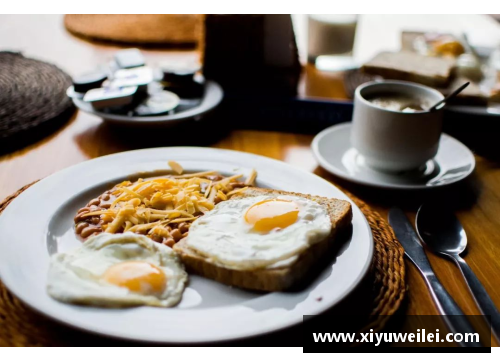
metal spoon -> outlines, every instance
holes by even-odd
[[[423,204],[418,211],[416,219],[416,226],[418,234],[427,247],[436,253],[449,257],[454,261],[461,271],[477,304],[483,315],[490,316],[491,329],[500,342],[500,314],[484,287],[470,268],[464,259],[460,258],[460,254],[465,251],[467,244],[467,236],[461,224],[454,214],[434,204]]]
[[[470,83],[471,82],[466,82],[461,86],[444,98],[435,104],[431,107],[430,107],[428,111],[432,111],[436,110],[438,106],[444,103],[445,103],[456,96],[466,88]]]

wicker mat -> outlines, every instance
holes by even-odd
[[[66,95],[66,90],[72,83],[70,76],[54,65],[25,57],[21,53],[0,51],[0,152],[15,146],[22,146],[38,139],[68,120],[73,113],[74,109],[72,102]]]
[[[382,329],[391,316],[400,308],[406,292],[405,278],[404,251],[385,220],[377,213],[372,210],[363,202],[349,194],[350,198],[355,202],[365,215],[371,227],[375,244],[373,261],[369,276],[369,281],[372,286],[370,311],[371,316],[362,330],[372,329],[376,331]],[[132,343],[118,341],[102,337],[98,337],[63,326],[39,314],[32,311],[22,303],[7,290],[0,281],[0,346],[57,346],[106,345],[128,345]],[[0,214],[12,200],[32,185],[27,185],[0,203]],[[260,345],[258,341],[252,345]]]
[[[127,15],[116,14],[108,15],[93,14],[83,15],[73,15],[65,15],[64,24],[67,30],[78,36],[93,40],[112,42],[125,44],[140,45],[183,47],[193,47],[200,42],[203,32],[203,16],[198,14],[162,14],[150,15],[146,14],[140,15],[131,14]]]

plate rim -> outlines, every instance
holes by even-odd
[[[208,147],[159,147],[155,148],[126,151],[108,155],[88,160],[63,169],[45,178],[28,189],[36,188],[38,184],[49,182],[51,177],[64,172],[70,173],[72,169],[80,167],[81,164],[89,164],[97,160],[101,160],[105,158],[121,157],[122,154],[138,153],[159,152],[169,150],[183,150],[187,149],[205,151],[208,149],[218,152],[231,153],[235,155],[242,154],[257,158],[282,164],[298,172],[307,174],[311,177],[315,178],[326,186],[334,189],[345,197],[359,213],[361,222],[365,225],[367,232],[368,255],[364,264],[355,280],[337,298],[333,303],[329,303],[323,304],[314,310],[316,314],[320,314],[336,305],[348,296],[360,283],[366,275],[372,262],[374,253],[374,248],[373,235],[369,224],[366,218],[357,205],[345,193],[332,183],[313,173],[305,170],[301,168],[276,159],[246,152]],[[12,287],[11,280],[5,280],[2,263],[0,263],[0,278],[9,291],[30,308],[43,315],[64,325],[93,334],[127,340],[150,343],[184,344],[201,343],[214,343],[239,340],[264,335],[282,330],[300,323],[303,317],[289,318],[284,322],[277,326],[269,327],[253,333],[238,335],[233,337],[215,338],[202,338],[186,340],[178,339],[152,338],[138,337],[122,334],[113,334],[94,326],[86,326],[74,324],[70,321],[64,320],[61,314],[53,314],[43,308],[39,308],[33,300],[28,300],[17,294],[16,287]],[[4,212],[0,217],[0,222],[4,217]],[[19,200],[16,198],[11,202],[14,203]]]
[[[316,135],[311,143],[311,147],[314,157],[321,167],[330,173],[344,180],[360,185],[389,190],[427,190],[446,187],[462,181],[470,176],[474,171],[476,167],[476,163],[473,152],[464,144],[455,138],[445,133],[441,133],[441,137],[445,137],[463,146],[469,153],[472,162],[471,163],[472,166],[469,172],[462,177],[450,183],[433,185],[392,185],[384,183],[372,182],[357,179],[346,174],[333,165],[323,157],[319,150],[319,144],[321,140],[329,134],[344,128],[348,128],[352,127],[352,122],[344,122],[339,124],[328,127]]]

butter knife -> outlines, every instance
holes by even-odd
[[[389,212],[389,222],[394,231],[397,238],[405,250],[405,254],[413,263],[421,273],[430,291],[433,300],[444,319],[447,326],[454,333],[477,333],[467,319],[462,311],[437,278],[433,271],[418,237],[412,226],[403,211],[397,208],[392,208]],[[460,345],[464,347],[482,347],[481,343],[475,342],[461,342]],[[464,316],[460,318],[447,318],[451,316]]]

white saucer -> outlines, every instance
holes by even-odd
[[[469,176],[475,168],[475,160],[471,151],[459,141],[448,135],[442,133],[439,149],[435,158],[429,161],[418,170],[399,173],[386,173],[375,170],[366,166],[364,158],[351,145],[350,141],[351,123],[343,123],[324,130],[315,137],[311,145],[315,158],[322,167],[338,177],[360,184],[391,189],[428,189],[453,184]]]

